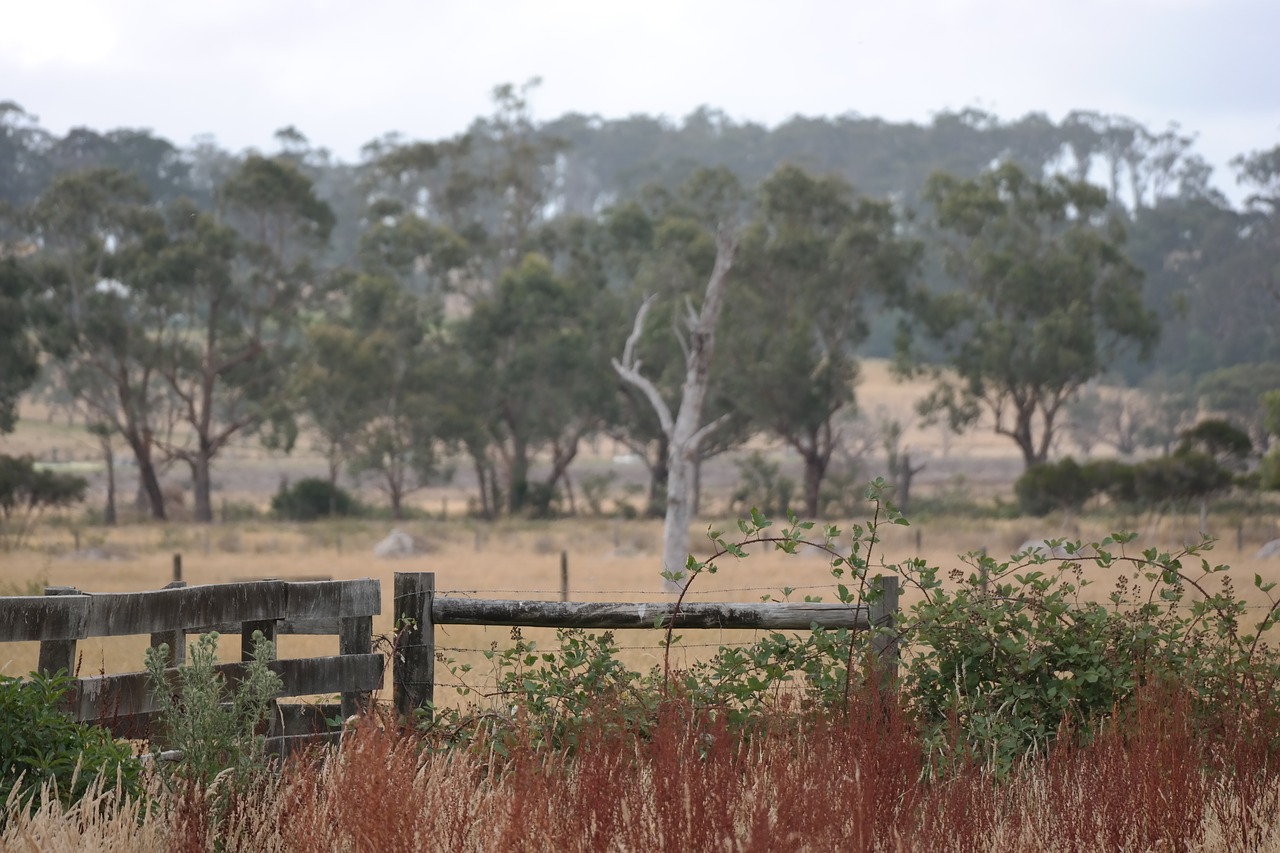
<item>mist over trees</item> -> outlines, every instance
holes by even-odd
[[[643,391],[610,366],[628,344],[657,396],[676,402],[686,366],[682,318],[696,316],[716,259],[716,232],[731,228],[738,246],[703,404],[703,423],[718,423],[695,450],[693,482],[702,461],[761,433],[789,444],[804,462],[803,510],[820,515],[824,480],[842,437],[839,420],[855,410],[859,359],[897,356],[905,369],[953,368],[933,399],[935,413],[962,427],[985,405],[1031,466],[1047,460],[1059,433],[1094,405],[1092,444],[1171,446],[1181,425],[1157,428],[1168,417],[1088,396],[1098,378],[1155,388],[1149,399],[1187,400],[1222,413],[1265,442],[1259,395],[1280,389],[1268,368],[1280,359],[1280,148],[1239,153],[1227,178],[1247,188],[1243,206],[1228,203],[1189,133],[1088,111],[1004,120],[976,109],[940,113],[925,125],[864,117],[796,118],[770,129],[704,107],[678,121],[639,115],[615,120],[573,113],[538,122],[535,82],[495,88],[492,111],[452,138],[414,141],[389,132],[368,142],[358,163],[340,163],[292,126],[279,130],[274,151],[225,152],[209,137],[184,147],[140,129],[48,131],[18,104],[0,102],[0,427],[42,363],[47,383],[66,391],[95,426],[129,445],[151,515],[165,517],[159,471],[181,462],[194,484],[196,518],[211,519],[211,468],[232,438],[250,434],[286,450],[305,432],[328,459],[331,482],[347,471],[379,484],[398,515],[406,496],[461,464],[476,474],[476,514],[546,514],[577,509],[572,467],[583,441],[606,434],[628,445],[650,470],[649,512],[665,511],[671,436]],[[1225,389],[1247,385],[1240,402]],[[649,322],[632,323],[643,303]]]

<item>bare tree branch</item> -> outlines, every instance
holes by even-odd
[[[642,334],[646,315],[657,295],[650,295],[642,303],[637,312],[632,331],[625,344],[622,361],[611,359],[612,365],[621,378],[636,387],[646,396],[658,417],[662,431],[670,440],[674,426],[674,421],[669,407],[653,383],[639,372],[643,364],[635,355],[635,346]]]

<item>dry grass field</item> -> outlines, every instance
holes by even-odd
[[[659,574],[660,521],[587,520],[482,525],[464,521],[419,521],[402,524],[428,551],[420,556],[390,560],[373,557],[373,545],[390,529],[390,522],[291,524],[247,522],[209,526],[140,524],[81,532],[82,551],[88,542],[111,559],[78,559],[68,530],[46,525],[28,548],[0,555],[0,582],[10,591],[47,585],[72,586],[91,593],[159,589],[172,578],[172,554],[183,554],[183,577],[190,585],[262,578],[376,578],[382,583],[384,612],[374,623],[376,634],[391,633],[391,597],[394,572],[434,572],[439,593],[483,598],[552,599],[559,597],[561,552],[568,556],[570,599],[586,601],[662,601]],[[1062,531],[1023,520],[974,520],[942,518],[909,527],[884,527],[879,562],[892,565],[916,556],[945,569],[964,566],[960,556],[986,547],[991,554],[1009,554],[1030,538],[1062,535]],[[690,591],[691,601],[759,601],[765,594],[780,600],[789,586],[794,600],[813,595],[835,600],[827,559],[815,549],[792,557],[757,545],[746,559],[722,558],[717,574],[698,577]],[[148,638],[141,636],[80,642],[80,675],[140,670]],[[509,629],[443,625],[437,629],[437,644],[446,655],[477,666],[473,679],[484,682],[483,650],[509,643]],[[1252,585],[1255,573],[1267,580],[1280,580],[1280,561],[1257,559],[1255,543],[1239,553],[1231,537],[1208,555],[1214,563],[1227,563],[1237,587],[1259,608],[1269,603]],[[708,656],[722,643],[752,642],[754,634],[740,631],[686,631],[676,662]],[[642,670],[661,661],[659,631],[618,632],[625,662]],[[286,637],[280,639],[279,655],[293,658],[337,653],[336,637]],[[9,644],[0,649],[0,674],[17,675],[33,669],[39,652],[35,644]],[[1177,530],[1196,519],[1167,520],[1129,547],[1132,554],[1144,547],[1177,548]],[[1100,521],[1085,519],[1078,524],[1081,538],[1097,540],[1111,531]],[[1096,582],[1094,596],[1104,598],[1115,578],[1089,566],[1085,576]],[[693,531],[692,544],[701,557],[710,553],[705,526]],[[450,702],[448,669],[439,667],[437,701]],[[545,647],[554,641],[553,630],[526,630],[523,635]],[[908,589],[903,604],[914,600]]]
[[[162,525],[135,519],[110,529],[87,520],[104,499],[105,485],[96,438],[35,403],[26,404],[16,433],[0,437],[0,453],[29,453],[83,474],[92,483],[85,509],[43,522],[26,548],[0,554],[0,591],[64,584],[95,593],[157,589],[171,580],[173,554],[182,553],[185,580],[193,585],[270,577],[376,578],[382,582],[384,606],[374,631],[390,633],[392,576],[397,571],[432,571],[440,593],[480,597],[547,599],[559,596],[561,552],[567,554],[573,600],[659,600],[660,522],[581,517],[550,522],[505,521],[491,525],[464,517],[473,487],[465,464],[452,483],[414,493],[415,519],[398,525],[418,539],[426,553],[401,560],[374,559],[372,547],[395,526],[389,519],[291,525],[260,519],[200,526],[183,521],[184,507],[174,507],[177,520]],[[865,361],[858,393],[864,420],[853,431],[892,417],[907,425],[904,440],[916,464],[924,463],[916,495],[949,493],[979,500],[998,494],[1010,500],[1010,483],[1022,468],[1012,443],[983,424],[964,436],[946,436],[941,427],[921,425],[912,408],[928,386],[895,381],[885,362]],[[1140,533],[1132,548],[1174,549],[1196,537],[1198,520],[1190,517],[981,520],[942,515],[904,527],[885,528],[878,557],[887,565],[918,556],[945,569],[961,565],[960,555],[984,549],[994,556],[1009,555],[1029,540],[1058,537],[1097,539],[1119,528]],[[717,575],[700,577],[690,593],[694,600],[757,601],[791,586],[794,597],[834,595],[827,563],[817,551],[791,558],[761,549],[744,561],[729,559]],[[268,452],[251,439],[233,446],[215,462],[215,506],[225,502],[262,512],[283,479],[323,475],[324,465],[304,437],[292,457]],[[1210,516],[1210,530],[1223,539],[1211,559],[1232,565],[1238,588],[1250,593],[1255,572],[1265,580],[1280,580],[1280,559],[1256,559],[1258,546],[1280,535],[1274,506],[1253,515]],[[704,474],[704,518],[692,529],[692,547],[700,556],[708,554],[707,526],[735,529],[726,504],[738,474],[730,459],[710,462]],[[79,646],[81,675],[139,669],[146,637],[86,641]],[[620,500],[623,483],[644,481],[644,466],[626,463],[622,448],[606,440],[585,449],[577,475],[609,469],[618,474],[613,497]],[[462,661],[478,662],[481,650],[509,641],[506,629],[440,628],[441,649]],[[658,660],[655,631],[619,637],[629,664],[644,668]],[[685,655],[701,655],[723,643],[752,640],[739,632],[690,632],[684,639]],[[0,648],[0,672],[11,675],[29,671],[37,661],[35,647],[15,644]],[[335,654],[336,638],[283,637],[281,656]],[[135,486],[124,448],[117,448],[119,493],[126,504]],[[779,448],[759,445],[790,472],[798,477],[797,460]],[[865,479],[882,473],[883,461],[874,451],[860,461]],[[184,472],[176,467],[165,475],[168,491],[181,498]],[[371,505],[382,499],[368,484],[352,484]],[[525,634],[544,646],[555,634],[535,631]],[[1097,577],[1096,596],[1106,594],[1112,579]],[[846,526],[864,517],[831,521]]]
[[[518,751],[509,758],[513,772],[490,778],[492,758],[465,750],[452,756],[420,752],[416,741],[397,741],[390,730],[363,729],[345,755],[317,772],[286,773],[241,803],[216,827],[204,796],[180,798],[150,815],[95,804],[66,816],[56,807],[0,822],[0,850],[21,849],[413,849],[888,849],[1025,850],[1174,849],[1189,837],[1203,850],[1280,850],[1280,784],[1259,769],[1255,788],[1240,787],[1249,774],[1174,773],[1199,748],[1204,767],[1270,766],[1262,752],[1223,757],[1197,743],[1175,716],[1139,720],[1138,735],[1118,730],[1100,748],[1031,766],[1013,785],[995,786],[979,767],[943,786],[922,784],[919,747],[903,730],[813,732],[794,741],[767,739],[759,752],[707,737],[705,726],[672,727],[648,744],[600,742],[568,763]],[[215,504],[251,505],[257,517],[197,526],[182,517],[162,525],[133,517],[110,529],[90,520],[105,495],[97,444],[87,433],[29,405],[16,433],[0,438],[0,453],[26,453],[80,472],[92,481],[87,508],[44,520],[23,548],[0,553],[0,594],[30,593],[50,584],[100,592],[158,589],[172,579],[174,554],[182,555],[183,579],[192,585],[270,578],[376,578],[382,585],[383,609],[374,633],[389,636],[395,572],[435,572],[438,595],[551,600],[560,596],[562,554],[568,562],[569,598],[582,601],[660,601],[661,521],[593,518],[485,523],[465,516],[470,484],[463,465],[455,482],[415,494],[412,520],[366,519],[300,524],[271,521],[262,513],[282,479],[323,475],[323,461],[311,453],[276,456],[249,442],[235,446],[215,465]],[[964,567],[964,555],[983,550],[999,559],[1031,540],[1064,537],[1095,541],[1120,528],[1139,533],[1127,551],[1176,551],[1199,535],[1195,516],[977,518],[935,510],[906,527],[884,526],[872,561],[886,571],[914,556],[945,570]],[[912,422],[911,406],[925,388],[891,381],[884,363],[865,364],[859,400],[871,420],[889,416],[905,423],[914,462],[926,464],[916,495],[952,495],[969,502],[1005,497],[1021,466],[1011,443],[985,429],[945,440],[939,429]],[[827,557],[815,548],[790,557],[761,546],[694,580],[690,600],[743,601],[835,595]],[[1260,617],[1270,602],[1253,581],[1280,581],[1280,558],[1260,558],[1257,548],[1280,535],[1275,505],[1260,502],[1256,511],[1210,514],[1207,527],[1221,540],[1207,558],[1232,566],[1228,576]],[[443,656],[474,666],[467,683],[483,690],[492,678],[483,651],[511,644],[510,629],[441,625],[435,639]],[[726,499],[738,475],[731,461],[719,460],[705,471],[706,511],[690,532],[695,555],[710,555],[706,529],[735,530]],[[79,675],[140,670],[148,638],[141,636],[80,642]],[[672,657],[675,666],[711,656],[720,645],[752,642],[754,632],[687,630]],[[602,441],[583,457],[579,473],[616,470],[615,500],[623,483],[643,481],[643,467],[620,460],[622,449]],[[651,630],[617,632],[622,662],[641,670],[661,663],[661,634]],[[378,559],[372,549],[395,526],[412,535],[423,553],[401,559]],[[282,658],[336,654],[336,637],[281,637]],[[36,666],[36,644],[0,645],[0,675],[22,675]],[[1116,576],[1086,563],[1087,596],[1104,599]],[[445,705],[460,703],[449,666],[437,666],[436,700]],[[524,630],[523,637],[545,648],[556,642],[553,630]],[[777,447],[758,446],[795,475],[797,461]],[[874,452],[862,459],[862,475],[874,477],[884,463]],[[1246,732],[1227,742],[1247,751],[1266,741]],[[165,475],[171,494],[182,495],[181,470]],[[120,467],[120,494],[132,494],[130,470]],[[1144,713],[1168,715],[1170,703],[1155,701]],[[352,484],[371,505],[380,499],[370,487]],[[827,520],[844,527],[868,521],[861,516]]]

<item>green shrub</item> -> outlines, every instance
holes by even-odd
[[[182,756],[176,770],[186,779],[209,781],[228,770],[238,782],[246,779],[263,766],[265,737],[258,732],[269,716],[272,700],[282,689],[281,677],[267,667],[274,656],[274,644],[264,639],[260,630],[253,633],[254,651],[252,659],[246,663],[243,677],[233,688],[216,669],[218,633],[204,634],[188,648],[188,664],[179,668],[173,681],[166,673],[167,643],[146,652],[146,668],[152,690],[161,708],[154,745],[180,751]]]
[[[358,502],[345,490],[321,478],[304,478],[286,488],[282,487],[272,499],[271,506],[273,514],[282,519],[296,521],[311,521],[324,517],[357,515],[359,510]]]
[[[0,675],[0,805],[16,795],[28,809],[43,785],[49,782],[55,783],[58,797],[66,806],[78,801],[101,773],[109,785],[118,778],[125,793],[135,796],[139,791],[139,764],[127,743],[115,740],[107,729],[75,721],[58,705],[75,681],[63,673],[51,676],[33,672],[26,680]]]
[[[1137,502],[1135,466],[1115,459],[1090,460],[1082,466],[1084,476],[1090,484],[1095,493],[1106,495],[1114,504],[1131,505]]]
[[[1135,467],[1135,492],[1140,503],[1150,507],[1157,507],[1204,497],[1231,485],[1233,479],[1231,471],[1227,470],[1212,456],[1205,452],[1197,450],[1181,450],[1171,455],[1149,460]]]
[[[914,602],[897,614],[894,627],[869,630],[815,630],[795,635],[772,632],[743,647],[722,647],[714,659],[675,670],[664,652],[662,665],[643,675],[620,667],[611,636],[561,631],[559,651],[541,651],[518,636],[514,648],[486,653],[498,686],[466,687],[469,667],[445,660],[472,706],[439,711],[434,728],[455,737],[477,731],[481,746],[507,743],[521,731],[537,731],[537,743],[556,750],[572,747],[584,719],[600,720],[642,734],[660,724],[663,700],[678,696],[748,734],[784,707],[825,716],[851,712],[857,691],[880,681],[871,653],[877,638],[896,638],[909,652],[899,664],[898,694],[924,741],[935,772],[979,764],[1004,779],[1025,758],[1044,754],[1061,737],[1086,740],[1136,701],[1142,686],[1173,682],[1188,698],[1206,734],[1224,716],[1268,713],[1280,703],[1280,654],[1261,640],[1280,612],[1273,585],[1255,576],[1256,591],[1274,606],[1254,612],[1232,583],[1226,567],[1203,560],[1206,544],[1174,553],[1132,552],[1133,534],[1117,533],[1092,543],[1054,542],[1065,558],[1040,550],[1006,561],[972,555],[947,573],[918,559],[887,566],[876,554],[879,525],[907,523],[883,498],[883,480],[867,492],[875,510],[866,525],[854,525],[845,544],[840,530],[790,518],[780,530],[759,511],[738,523],[741,538],[731,543],[718,530],[708,532],[716,553],[703,562],[691,557],[684,568],[690,582],[679,600],[724,558],[747,558],[749,545],[773,547],[792,554],[815,547],[828,553],[838,602],[854,609],[872,605],[880,595],[873,576],[897,574]],[[1084,595],[1086,562],[1110,581],[1110,593]],[[681,641],[667,624],[658,624],[666,651]]]
[[[793,479],[781,474],[781,464],[767,460],[759,451],[754,451],[746,458],[735,462],[740,478],[739,485],[731,497],[731,506],[745,511],[751,507],[757,507],[766,515],[781,515],[787,512],[795,495],[796,485]]]
[[[1258,472],[1259,476],[1259,488],[1266,490],[1280,490],[1280,445],[1274,447],[1261,459]]]
[[[1057,509],[1079,509],[1094,493],[1094,484],[1083,468],[1069,456],[1056,463],[1044,463],[1028,468],[1015,483],[1015,492],[1022,510],[1026,515],[1043,516]]]
[[[561,505],[561,493],[559,489],[547,482],[526,482],[524,486],[521,505],[530,518],[545,519],[557,517],[562,514]]]
[[[0,549],[18,549],[30,532],[37,517],[46,509],[61,508],[83,501],[88,484],[87,480],[75,475],[59,473],[37,467],[31,456],[15,457],[0,453]]]

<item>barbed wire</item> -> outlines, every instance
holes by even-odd
[[[729,641],[718,643],[673,643],[671,647],[674,652],[683,649],[713,649],[729,647],[751,647],[755,642],[742,640],[744,641]],[[611,646],[612,651],[640,651],[663,650],[666,646],[660,640],[654,643],[638,645]],[[482,653],[487,653],[495,651],[492,647],[480,648],[458,647],[435,645],[435,650],[439,652]],[[559,651],[558,649],[548,650],[540,650],[534,649],[535,653],[541,651]],[[417,647],[427,647],[425,644]]]
[[[477,588],[465,589],[435,590],[435,597],[472,597],[481,593],[490,594],[511,594],[549,596],[560,596],[566,593],[570,595],[673,595],[652,589],[571,589],[563,592],[560,588],[550,589]],[[699,595],[703,596],[721,594],[728,592],[766,591],[786,594],[786,590],[797,591],[801,590],[822,589],[835,591],[836,581],[821,584],[720,587],[712,589],[688,590],[685,597]]]
[[[555,599],[530,599],[551,602],[560,601],[561,590],[527,590],[495,588],[493,589],[437,590],[432,593],[435,598],[460,598],[468,600],[479,600],[474,595],[480,593],[500,593],[555,596]],[[656,595],[654,591],[626,590],[570,590],[569,595]],[[702,591],[696,594],[707,595],[732,592],[769,590],[781,593],[786,591],[776,587],[736,587]],[[786,587],[792,592],[816,589],[824,589],[836,592],[833,584]],[[1182,603],[1152,602],[1162,607],[1184,608],[1193,606],[1202,599]],[[773,599],[764,603],[783,604],[824,603],[790,599]],[[1261,603],[1240,605],[1247,609],[1272,609],[1276,605]],[[424,593],[413,593],[404,595],[393,596],[393,601],[399,601],[419,596]],[[577,600],[562,603],[595,604],[614,603],[608,602]],[[1094,603],[1108,607],[1114,606],[1112,601],[1095,601],[1083,603]],[[1125,602],[1129,606],[1141,606],[1147,602]],[[647,601],[638,603],[652,604],[665,602]],[[730,603],[761,603],[757,602],[725,602]],[[837,600],[825,603],[839,603]],[[675,603],[673,598],[669,603]]]
[[[458,682],[447,682],[433,681],[428,683],[433,687],[454,690],[464,693],[480,693],[480,687],[496,686],[496,681],[481,685]],[[810,685],[794,681],[788,682],[777,682],[770,686],[770,692],[802,692],[811,690]],[[425,686],[428,682],[412,682],[412,686]]]

